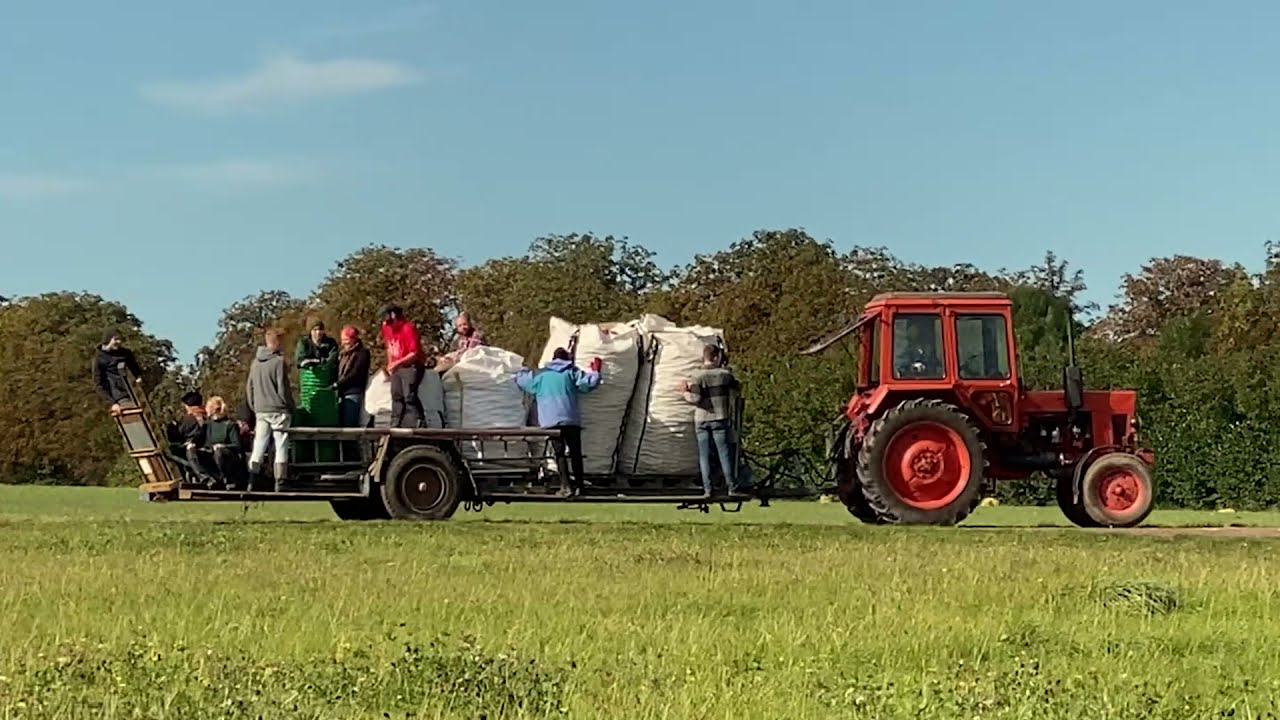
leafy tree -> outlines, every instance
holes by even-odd
[[[17,299],[0,306],[0,341],[6,349],[0,356],[0,377],[5,377],[6,391],[0,395],[0,478],[11,482],[102,483],[122,451],[121,440],[101,397],[95,391],[90,363],[106,329],[116,328],[136,355],[143,372],[144,387],[161,389],[174,361],[172,344],[143,332],[141,321],[122,305],[91,294],[61,292]]]
[[[1125,274],[1122,283],[1122,298],[1095,327],[1096,331],[1116,340],[1154,338],[1171,318],[1199,312],[1215,315],[1221,300],[1235,284],[1248,279],[1245,270],[1239,264],[1229,265],[1219,260],[1177,255],[1172,257],[1156,258],[1144,265],[1138,274]]]
[[[461,272],[458,281],[459,303],[487,333],[490,343],[524,355],[527,362],[536,363],[546,341],[549,317],[556,316],[572,322],[597,322],[630,319],[639,314],[654,294],[665,286],[670,274],[661,270],[653,260],[653,253],[622,238],[584,234],[542,236],[534,241],[524,257],[511,257],[492,260]]]
[[[393,248],[381,245],[369,245],[340,260],[318,288],[307,308],[310,314],[326,320],[337,334],[339,325],[350,324],[362,330],[370,347],[377,352],[382,353],[379,310],[389,304],[399,305],[419,329],[424,346],[442,347],[448,338],[448,321],[456,301],[456,261],[440,256],[428,248]]]
[[[274,326],[297,324],[295,319],[304,311],[305,303],[283,291],[271,290],[246,297],[226,308],[218,323],[218,332],[212,345],[201,348],[197,353],[194,374],[195,385],[207,394],[220,393],[234,408],[243,398],[249,364],[262,340],[264,329]]]

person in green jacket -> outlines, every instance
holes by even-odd
[[[295,350],[295,362],[300,369],[320,365],[328,366],[336,370],[339,354],[339,347],[335,339],[327,335],[324,323],[318,320],[313,322],[308,335],[299,338]]]
[[[206,420],[204,424],[203,448],[211,453],[219,474],[228,489],[244,484],[244,460],[239,427],[237,421],[227,416],[225,401],[220,396],[213,396],[206,402]]]

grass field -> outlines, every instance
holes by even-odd
[[[541,506],[493,508],[440,524],[337,523],[326,506],[146,505],[131,491],[0,487],[0,718],[312,718],[561,717],[588,718],[1128,718],[1266,717],[1280,712],[1280,542],[1269,537],[1071,530],[1052,509],[984,508],[960,528],[874,528],[860,525],[835,504],[795,503],[707,515],[661,507]],[[1280,514],[1156,513],[1153,525],[1280,525]]]

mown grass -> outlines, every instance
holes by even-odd
[[[862,527],[837,506],[809,503],[710,515],[642,507],[510,507],[441,524],[338,523],[324,506],[146,506],[127,491],[0,487],[0,718],[504,717],[655,718],[965,718],[1260,717],[1280,712],[1280,566],[1273,559],[1280,542],[1263,539],[1145,536],[1029,526],[1058,521],[1054,510],[986,507],[961,529]],[[1157,524],[1280,524],[1276,514],[1156,515]]]

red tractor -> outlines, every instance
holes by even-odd
[[[837,493],[852,514],[868,523],[949,525],[963,520],[978,504],[987,481],[1027,478],[1040,471],[1054,480],[1058,504],[1068,519],[1082,527],[1132,527],[1144,521],[1154,505],[1153,452],[1138,446],[1137,393],[1129,390],[1085,391],[1070,337],[1071,355],[1061,391],[1027,391],[1018,377],[1010,298],[1002,293],[888,293],[873,298],[855,323],[804,352],[811,355],[856,332],[860,342],[858,389],[846,407],[830,443],[830,465]]]

